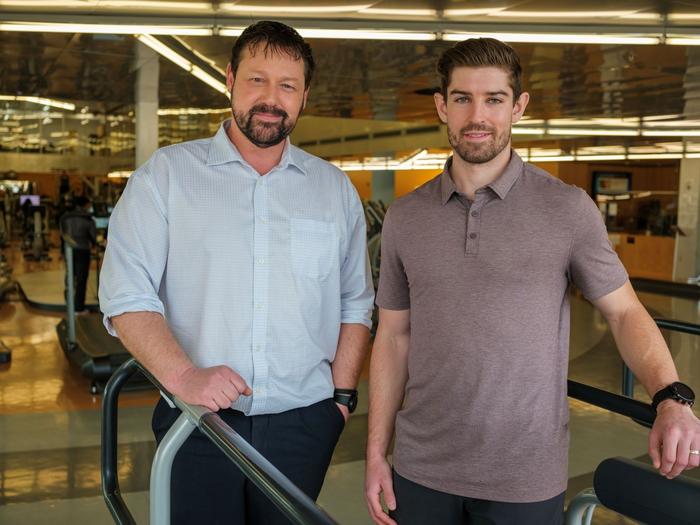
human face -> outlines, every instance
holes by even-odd
[[[467,163],[476,164],[488,163],[501,155],[509,155],[511,140],[511,126],[521,118],[529,99],[529,95],[523,92],[515,102],[513,98],[513,91],[509,84],[509,74],[499,67],[458,67],[453,70],[446,97],[441,92],[435,95],[436,108],[443,123],[447,124],[449,141],[456,154]]]
[[[231,93],[231,102],[234,121],[241,132],[253,145],[263,148],[275,146],[285,140],[294,128],[301,112],[305,106],[308,90],[305,85],[304,64],[303,59],[295,60],[285,53],[270,52],[266,54],[261,46],[252,55],[250,49],[244,50],[235,77],[229,64],[227,71],[227,86]]]

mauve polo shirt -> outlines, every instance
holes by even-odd
[[[567,483],[568,421],[567,380],[570,321],[569,284],[577,286],[588,300],[595,300],[621,287],[629,277],[610,245],[599,209],[586,193],[549,175],[513,153],[505,172],[489,186],[477,190],[473,203],[457,192],[447,167],[442,174],[392,204],[386,216],[382,234],[380,280],[376,304],[388,310],[410,310],[411,333],[408,360],[409,375],[403,407],[397,414],[394,467],[400,475],[419,484],[451,494],[505,502],[534,502],[552,498],[565,490]]]

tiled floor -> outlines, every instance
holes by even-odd
[[[56,338],[55,326],[61,317],[30,309],[14,295],[0,305],[0,338],[14,351],[11,365],[0,365],[0,524],[108,524],[112,522],[100,494],[99,457],[99,397],[90,395],[88,381],[68,365]],[[592,472],[601,460],[609,456],[642,457],[646,454],[646,429],[630,421],[576,401],[571,401],[571,437],[569,498],[591,484]],[[361,405],[347,426],[335,453],[319,502],[342,525],[362,525],[371,523],[365,509],[362,492],[367,420],[366,371],[360,384]],[[122,393],[120,413],[119,482],[138,523],[148,523],[148,489],[149,469],[154,450],[150,427],[150,413],[158,393],[152,392]],[[572,305],[572,334],[570,375],[572,379],[615,391],[619,389],[620,361],[604,322],[585,301],[574,297]],[[682,378],[700,391],[700,343],[691,336],[673,334],[668,338]],[[642,293],[641,298],[655,315],[698,322],[698,303]],[[58,270],[61,264],[56,253],[52,262],[27,264],[14,252],[12,256],[15,275],[38,270]],[[631,522],[602,509],[595,512],[593,524],[622,524]],[[646,398],[638,387],[639,399]]]

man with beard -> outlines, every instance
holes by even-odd
[[[335,445],[356,400],[355,389],[367,347],[373,292],[366,249],[366,232],[362,205],[347,176],[330,164],[292,146],[288,138],[305,104],[314,65],[310,48],[293,28],[268,20],[248,27],[236,41],[226,75],[234,120],[225,122],[214,137],[159,149],[148,162],[135,171],[113,213],[100,288],[100,300],[107,326],[168,390],[186,402],[215,411],[310,497],[317,498]],[[287,522],[275,508],[208,439],[196,430],[179,451],[172,472],[172,524],[211,523],[281,524]],[[159,442],[180,413],[161,400],[154,411],[153,428]]]
[[[632,289],[626,273],[610,245],[598,208],[582,190],[565,184],[523,160],[511,148],[511,125],[522,117],[530,96],[521,91],[520,59],[510,47],[494,39],[470,39],[444,52],[437,66],[442,86],[435,99],[438,115],[446,125],[453,155],[441,175],[391,205],[383,227],[380,280],[377,300],[380,311],[370,370],[370,402],[365,494],[371,516],[377,524],[423,525],[428,524],[561,525],[567,476],[568,423],[567,382],[569,331],[569,285],[574,283],[608,321],[622,356],[652,397],[658,413],[649,441],[649,454],[660,473],[672,479],[685,469],[699,466],[700,424],[690,407],[695,396],[681,383],[663,338]],[[392,468],[385,459],[395,427],[396,433]],[[379,502],[382,494],[390,512],[387,516]]]

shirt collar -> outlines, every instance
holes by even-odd
[[[487,186],[502,200],[506,197],[512,187],[519,177],[523,170],[524,164],[519,155],[513,150],[511,150],[511,156],[510,160],[502,174],[494,181]],[[449,173],[452,162],[452,156],[447,161],[441,176],[441,201],[443,205],[447,203],[450,198],[454,193],[458,193],[457,188]]]
[[[210,144],[207,161],[207,166],[218,165],[233,162],[238,162],[242,164],[249,165],[229,138],[227,132],[228,128],[232,123],[232,119],[227,119],[222,124]],[[292,166],[299,170],[302,174],[306,175],[302,153],[290,143],[289,136],[285,140],[285,145],[281,159],[277,167],[281,169],[286,169]]]

